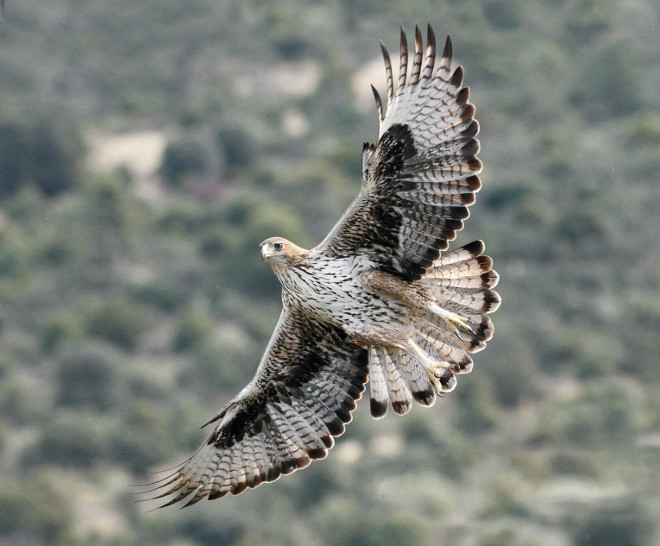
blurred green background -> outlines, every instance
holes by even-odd
[[[445,0],[277,0],[102,1],[97,0],[7,1],[0,43],[0,544],[17,545],[231,544],[402,545],[660,545],[660,222],[660,39],[660,7],[657,0]],[[279,285],[259,256],[258,242],[279,234],[307,247],[320,241],[359,189],[361,142],[377,137],[377,118],[368,83],[385,88],[378,39],[397,52],[399,27],[432,22],[439,40],[451,33],[457,62],[464,65],[482,130],[483,189],[455,246],[481,237],[501,276],[502,307],[494,316],[496,336],[455,391],[432,407],[374,422],[363,399],[349,428],[327,459],[289,477],[234,498],[148,513],[153,504],[134,504],[131,486],[189,455],[206,434],[199,427],[251,378],[280,311]]]

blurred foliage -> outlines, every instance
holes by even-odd
[[[61,406],[81,409],[90,408],[105,411],[115,405],[120,398],[117,369],[121,366],[121,362],[118,356],[109,351],[102,351],[98,345],[92,345],[89,350],[79,349],[72,353],[63,356],[58,364],[57,375],[57,396],[56,403]]]
[[[146,317],[140,306],[126,299],[116,299],[118,300],[92,302],[81,310],[81,320],[88,335],[98,337],[115,344],[119,347],[127,350],[131,350],[136,348],[140,335],[147,327]]]
[[[173,339],[173,347],[175,351],[185,351],[190,349],[195,345],[202,342],[209,334],[212,328],[212,319],[207,312],[200,308],[191,308],[183,314],[176,327]]]
[[[179,185],[188,177],[194,175],[202,175],[206,173],[210,170],[210,159],[208,150],[205,148],[204,143],[199,140],[192,137],[181,137],[183,138],[169,142],[163,154],[161,168],[161,174],[165,180],[174,185]]]
[[[47,117],[0,121],[0,196],[10,196],[26,185],[32,185],[48,196],[54,196],[79,184],[81,176],[80,164],[83,150],[82,138],[78,125],[53,111]]]
[[[64,539],[71,524],[71,517],[59,492],[55,491],[51,485],[39,479],[30,490],[24,488],[11,479],[4,481],[0,490],[0,535],[6,543],[16,543],[51,544],[56,543]]]
[[[567,545],[652,544],[660,541],[660,358],[660,256],[657,250],[660,156],[660,50],[657,39],[660,8],[648,0],[457,1],[285,0],[276,2],[199,0],[126,3],[27,0],[9,5],[0,28],[0,417],[0,544],[321,544]],[[364,402],[328,459],[257,491],[184,510],[146,512],[153,504],[132,503],[129,484],[163,477],[151,473],[188,457],[209,431],[198,429],[251,379],[280,311],[280,287],[258,252],[264,238],[280,234],[308,248],[322,239],[359,189],[361,142],[376,139],[377,121],[367,81],[383,90],[380,58],[378,39],[397,52],[398,26],[433,23],[438,39],[451,32],[457,62],[464,66],[481,129],[484,188],[456,245],[482,237],[501,277],[502,308],[493,317],[497,334],[453,393],[427,408],[373,422]],[[163,148],[151,149],[146,138],[125,146],[116,136],[155,133]]]
[[[642,546],[652,543],[653,538],[653,523],[644,506],[632,499],[616,499],[594,507],[580,519],[573,534],[574,543],[587,546],[617,546],[621,545]]]

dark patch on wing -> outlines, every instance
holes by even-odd
[[[395,124],[383,135],[378,144],[378,154],[382,159],[376,166],[374,170],[374,179],[393,179],[397,177],[403,168],[405,161],[413,158],[416,154],[413,137],[409,127],[407,125]]]
[[[434,34],[429,26],[427,44],[424,50],[421,31],[416,29],[413,65],[409,74],[407,38],[402,31],[400,53],[400,73],[396,90],[389,54],[383,45],[387,85],[387,104],[384,109],[378,92],[374,93],[379,114],[381,136],[376,145],[364,144],[362,161],[363,183],[361,192],[317,250],[330,256],[343,257],[358,254],[368,255],[381,270],[412,280],[419,279],[463,226],[463,221],[468,215],[467,207],[474,202],[474,193],[482,186],[477,176],[482,166],[476,155],[480,149],[476,136],[480,127],[473,118],[475,109],[469,102],[469,89],[462,86],[463,72],[460,66],[452,72],[452,46],[448,37],[440,59],[436,63],[436,46]]]
[[[366,349],[352,343],[346,334],[338,328],[283,311],[282,315],[257,373],[247,390],[226,405],[211,422],[221,422],[194,455],[173,473],[156,483],[157,498],[173,496],[164,506],[186,500],[186,506],[205,498],[214,499],[229,493],[236,494],[308,465],[311,460],[323,458],[334,443],[332,437],[343,433],[367,381],[368,361]]]
[[[220,448],[227,448],[242,440],[245,434],[256,434],[269,427],[272,421],[265,406],[281,402],[290,403],[293,398],[304,402],[306,395],[302,388],[315,378],[321,370],[327,369],[334,361],[348,359],[354,362],[359,370],[364,370],[364,375],[359,373],[346,379],[345,391],[346,399],[337,402],[357,399],[362,392],[366,375],[367,359],[366,350],[350,343],[345,331],[330,325],[321,325],[300,319],[297,323],[299,327],[298,338],[299,345],[296,349],[296,354],[265,382],[261,382],[262,386],[243,403],[241,409],[227,425],[210,436],[208,442],[213,443]],[[271,358],[288,357],[291,353],[291,346],[283,350],[277,342],[271,354]],[[336,411],[345,423],[350,417],[340,403]],[[323,339],[318,337],[323,328]]]
[[[433,187],[422,186],[423,179],[420,174],[425,169],[439,169],[451,163],[449,159],[442,157],[429,160],[414,160],[418,155],[410,127],[403,124],[394,124],[384,134],[373,151],[371,146],[366,147],[375,163],[367,166],[365,173],[367,193],[359,196],[349,210],[350,214],[340,222],[332,239],[326,247],[328,252],[343,256],[361,252],[371,255],[381,270],[411,280],[419,279],[448,245],[469,215],[467,206],[474,202],[474,191],[479,189],[480,183],[477,175],[469,175],[461,188],[445,195],[439,193],[443,188],[439,186],[436,194]],[[478,143],[471,138],[460,142],[459,150],[462,160],[468,157],[466,165],[476,169],[481,163],[471,163],[470,156],[478,151]]]

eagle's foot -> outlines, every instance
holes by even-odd
[[[446,375],[446,370],[450,368],[450,364],[445,361],[433,361],[435,362],[430,362],[427,369],[427,373],[434,387],[439,394],[444,390],[444,386],[441,382],[441,379]]]
[[[476,334],[469,324],[468,319],[456,313],[451,312],[443,316],[443,320],[449,329],[456,334],[460,334],[460,330],[471,332],[472,334]]]
[[[441,318],[449,330],[460,337],[461,331],[465,332],[469,332],[476,335],[469,323],[468,319],[458,314],[445,309],[436,304],[431,304],[428,308],[432,313]]]
[[[433,361],[413,340],[409,340],[409,347],[412,349],[418,360],[423,366],[431,382],[438,393],[442,393],[445,388],[441,381],[447,375],[447,371],[452,365],[446,361]]]

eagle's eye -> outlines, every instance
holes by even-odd
[[[282,242],[277,242],[276,244],[275,242],[273,246],[276,251],[278,251],[282,250],[284,245],[283,244]]]

